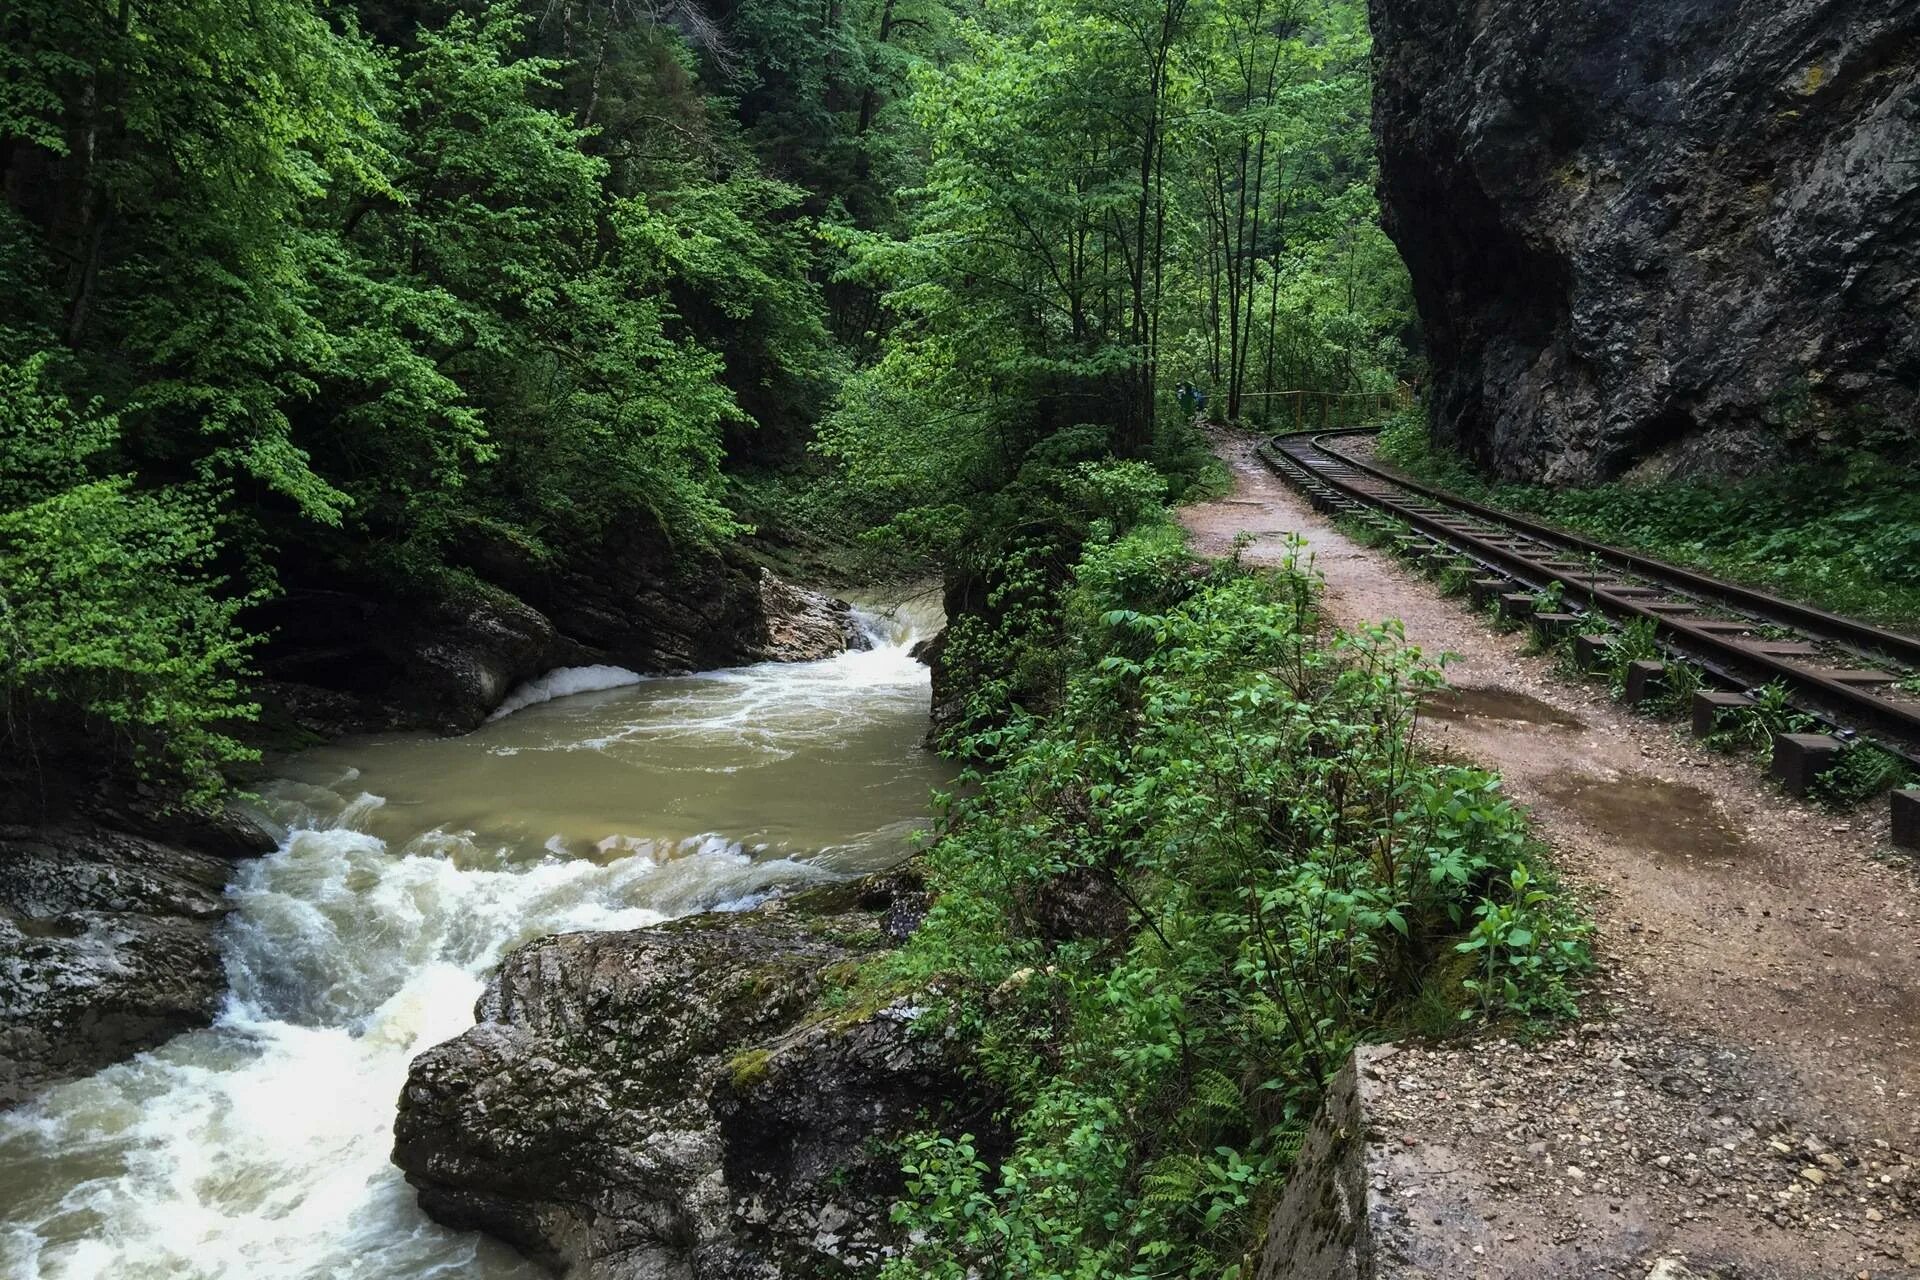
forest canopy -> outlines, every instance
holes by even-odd
[[[827,470],[826,491],[926,554],[953,560],[986,536],[991,502],[1032,459],[1140,458],[1178,469],[1177,380],[1207,387],[1215,415],[1259,418],[1275,391],[1384,389],[1403,373],[1411,317],[1405,281],[1373,206],[1364,7],[1349,0],[728,0],[503,2],[256,0],[18,0],[0,19],[0,275],[11,303],[0,318],[0,664],[13,736],[75,722],[122,760],[211,796],[248,715],[257,605],[297,582],[349,579],[406,599],[457,590],[487,540],[553,564],[589,562],[609,528],[640,521],[680,548],[724,547],[745,532],[737,486],[748,473]]]

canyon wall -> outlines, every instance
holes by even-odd
[[[1912,435],[1920,370],[1920,4],[1899,0],[1371,0],[1376,46],[1375,118],[1386,223],[1410,268],[1430,356],[1433,434],[1503,477],[1577,485],[1640,469],[1669,475],[1749,475],[1827,439]]]

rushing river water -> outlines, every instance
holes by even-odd
[[[905,616],[869,620],[877,646],[822,662],[643,680],[602,667],[522,689],[502,716],[461,739],[402,737],[329,746],[294,759],[262,798],[289,833],[278,851],[241,867],[222,941],[232,994],[218,1023],[0,1116],[0,1275],[12,1278],[500,1278],[545,1275],[502,1246],[429,1223],[389,1158],[393,1108],[413,1054],[464,1029],[487,972],[512,946],[550,931],[638,927],[699,910],[747,906],[774,890],[884,866],[899,858],[945,770],[920,745],[927,724],[928,674],[906,654],[916,629]]]

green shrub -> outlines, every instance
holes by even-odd
[[[1914,780],[1914,771],[1903,760],[1878,746],[1864,742],[1848,742],[1836,766],[1815,779],[1811,793],[1816,800],[1833,809],[1850,808],[1894,788],[1906,785]]]
[[[1747,750],[1759,754],[1763,760],[1770,754],[1774,734],[1806,732],[1815,724],[1812,718],[1793,709],[1790,703],[1790,692],[1782,681],[1775,681],[1752,692],[1751,705],[1720,712],[1706,742],[1717,750]]]
[[[212,498],[183,486],[148,493],[124,475],[92,476],[92,470],[118,438],[118,424],[93,406],[76,408],[52,386],[45,357],[0,368],[0,629],[0,680],[9,707],[25,714],[6,722],[10,750],[32,757],[36,734],[49,718],[61,718],[117,748],[109,757],[130,760],[142,775],[182,786],[189,802],[209,801],[222,787],[219,765],[250,756],[221,729],[224,723],[253,712],[236,687],[250,641],[234,623],[244,599],[223,591],[224,583],[210,568],[216,544]]]
[[[1665,656],[1657,641],[1656,625],[1651,619],[1639,618],[1630,621],[1620,629],[1609,633],[1607,645],[1601,655],[1601,672],[1606,676],[1615,698],[1624,695],[1629,667],[1636,661],[1660,661]]]
[[[970,1135],[923,1133],[906,1146],[907,1193],[895,1215],[915,1243],[885,1271],[889,1277],[1220,1276],[1235,1273],[1327,1080],[1355,1043],[1438,998],[1476,1018],[1524,1021],[1567,1014],[1587,958],[1582,927],[1539,877],[1524,819],[1490,773],[1421,760],[1411,742],[1417,700],[1441,679],[1392,625],[1327,637],[1316,621],[1316,584],[1297,560],[1269,574],[1191,562],[1167,523],[1153,520],[1112,539],[1090,539],[1070,579],[1064,627],[1049,641],[1059,685],[1044,706],[1007,715],[961,748],[975,762],[927,859],[936,899],[924,927],[865,980],[940,992],[947,1026],[971,1041],[980,1069],[1008,1101],[1013,1147],[996,1164]],[[1105,905],[1075,925],[1089,899]]]

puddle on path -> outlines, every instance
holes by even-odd
[[[1726,824],[1711,795],[1694,785],[1633,774],[1611,778],[1564,771],[1545,779],[1538,788],[1543,799],[1570,811],[1616,843],[1652,854],[1662,865],[1691,868],[1703,866],[1763,874],[1770,882],[1779,879],[1769,857]]]
[[[1582,720],[1530,695],[1505,689],[1475,688],[1450,688],[1436,693],[1422,700],[1422,713],[1432,718],[1458,723],[1482,720],[1498,720],[1563,729],[1585,728]]]

